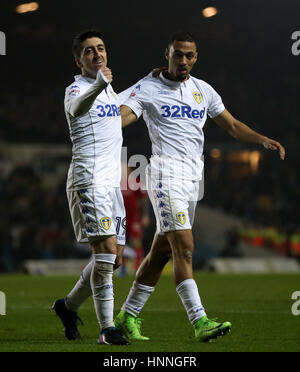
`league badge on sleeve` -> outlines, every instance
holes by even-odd
[[[102,227],[106,230],[108,230],[110,228],[111,224],[111,219],[107,217],[103,217],[100,221]]]
[[[199,92],[194,92],[193,95],[197,103],[199,104],[201,103],[203,98],[201,93]]]

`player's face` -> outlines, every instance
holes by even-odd
[[[177,81],[184,81],[189,78],[189,74],[197,60],[197,56],[198,56],[196,44],[194,42],[182,41],[174,41],[170,48],[166,50],[166,57],[169,63],[169,67],[168,71],[171,78]]]
[[[102,68],[107,66],[107,55],[105,46],[104,41],[97,37],[85,39],[82,43],[83,48],[81,52],[80,58],[76,60],[77,66],[81,68],[83,76],[87,76],[95,79],[98,70]]]

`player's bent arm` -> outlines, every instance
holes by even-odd
[[[132,123],[137,120],[137,116],[136,115],[132,110],[131,108],[125,105],[122,105],[120,108],[121,115],[122,121],[122,127],[124,127]]]
[[[87,113],[91,108],[96,98],[107,86],[110,82],[103,74],[100,70],[99,70],[95,81],[88,90],[70,102],[69,111],[72,116],[77,117],[81,116]]]
[[[236,119],[230,114],[230,112],[225,109],[222,113],[214,118],[213,119],[219,126],[225,130],[236,139],[241,142],[254,143],[263,145],[267,149],[274,150],[278,150],[280,154],[280,158],[283,160],[285,157],[285,150],[283,146],[278,142],[260,134],[256,132],[249,127],[247,125]]]

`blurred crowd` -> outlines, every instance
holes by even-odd
[[[239,217],[243,223],[241,229],[230,232],[229,240],[231,238],[246,242],[257,247],[266,247],[282,255],[300,257],[300,215],[299,211],[300,195],[300,174],[296,171],[298,162],[296,154],[290,153],[285,161],[279,160],[278,154],[271,153],[264,151],[257,170],[252,170],[249,164],[233,163],[228,161],[228,157],[224,156],[216,160],[209,156],[205,156],[205,186],[204,199],[200,202],[222,211],[230,215]]]
[[[242,218],[250,223],[254,221],[260,225],[271,224],[277,226],[285,227],[289,229],[294,229],[298,227],[300,219],[298,206],[300,201],[300,174],[296,171],[298,162],[296,154],[289,154],[287,148],[287,157],[285,161],[280,161],[278,153],[270,152],[262,149],[261,158],[257,169],[251,169],[251,165],[247,163],[235,162],[229,161],[226,154],[218,159],[215,159],[209,156],[205,156],[205,196],[203,202],[228,213]]]
[[[64,91],[62,87],[53,85],[49,89],[49,86],[25,80],[22,84],[22,94],[16,90],[14,85],[0,91],[0,98],[1,102],[0,109],[0,138],[9,142],[20,142],[65,143],[69,142],[67,125],[65,123],[63,102],[64,96]]]
[[[73,233],[71,224],[69,220],[69,214],[65,191],[65,184],[60,184],[54,189],[47,188],[42,179],[34,170],[32,166],[21,166],[14,169],[7,178],[0,178],[0,191],[1,195],[0,212],[0,250],[1,254],[0,267],[0,271],[11,271],[19,267],[23,260],[28,258],[37,259],[66,258],[73,254]]]
[[[240,239],[256,246],[266,246],[282,255],[300,257],[300,232],[298,207],[300,203],[299,174],[295,171],[298,159],[290,160],[285,163],[277,160],[274,153],[265,153],[256,172],[251,171],[248,165],[240,164],[232,164],[225,155],[216,160],[208,155],[205,158],[205,185],[204,198],[200,203],[215,208],[233,216],[240,217],[244,224],[241,229],[230,235],[232,248]],[[58,183],[55,187],[47,185],[42,176],[33,166],[20,166],[15,168],[6,176],[0,174],[0,193],[1,197],[0,210],[0,271],[10,271],[19,269],[24,259],[43,259],[89,257],[91,251],[80,250],[80,245],[76,245],[65,192],[65,179]],[[139,258],[150,248],[155,226],[153,213],[149,209],[149,214],[145,213],[145,202],[142,215],[132,218],[134,226],[140,223],[139,228],[130,233],[139,251]],[[138,199],[145,200],[146,195],[134,196],[130,194],[126,196],[129,203],[138,203]],[[147,223],[143,224],[142,219],[144,215],[148,218]],[[148,226],[147,232],[140,228]]]

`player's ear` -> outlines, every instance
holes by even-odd
[[[167,47],[165,51],[165,56],[166,60],[169,60],[169,51]]]
[[[77,67],[82,68],[83,66],[79,59],[77,58],[75,58],[75,62],[77,66]]]
[[[197,62],[198,58],[198,52],[196,52],[195,59],[195,64]]]

